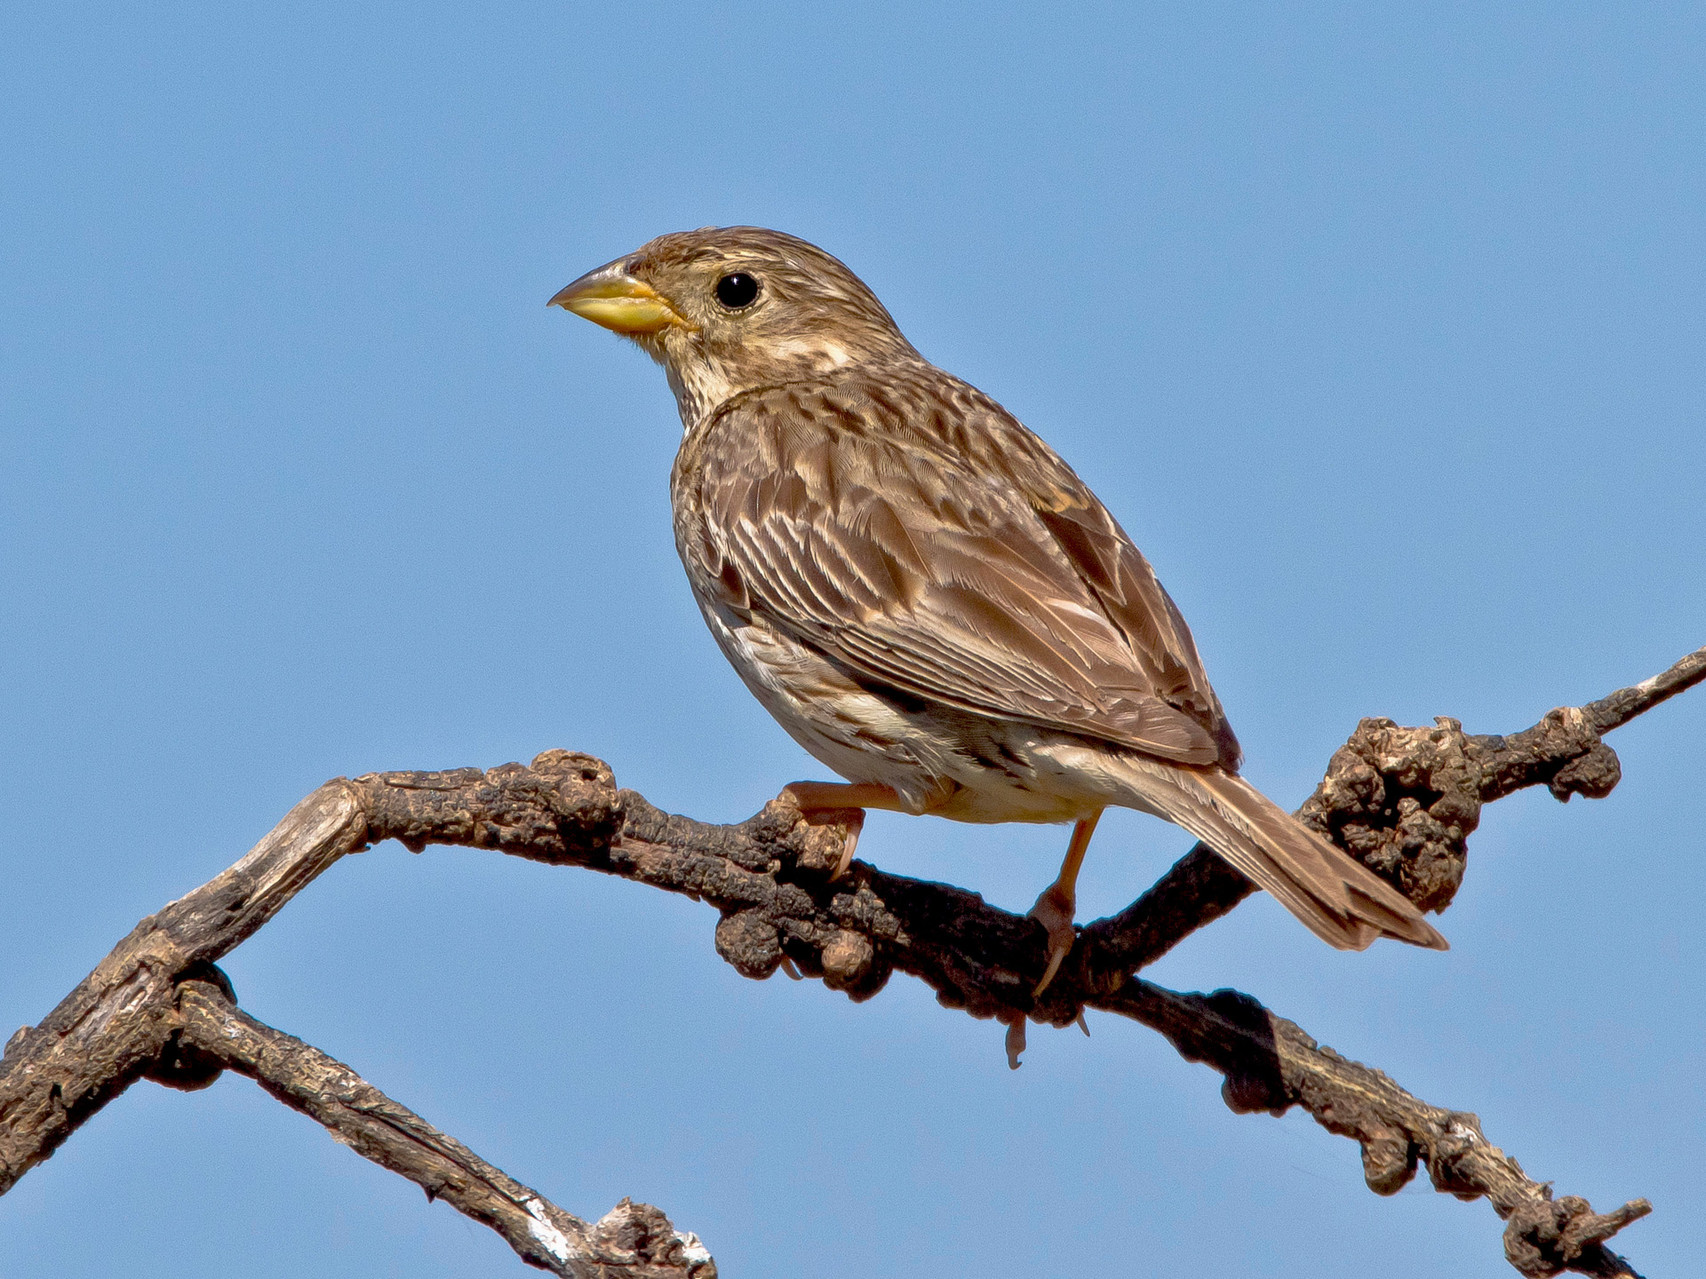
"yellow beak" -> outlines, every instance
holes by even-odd
[[[620,334],[629,335],[656,333],[671,325],[677,325],[690,329],[696,328],[677,312],[668,301],[647,284],[623,270],[621,262],[613,262],[584,275],[554,295],[549,302]]]

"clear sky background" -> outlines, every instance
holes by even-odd
[[[1705,641],[1706,17],[1698,5],[1173,6],[409,5],[10,6],[0,36],[0,1033],[39,1019],[143,916],[228,866],[322,779],[378,769],[494,765],[558,746],[594,752],[658,805],[709,820],[742,819],[790,779],[825,775],[753,703],[703,631],[670,542],[666,478],[680,430],[663,377],[637,350],[544,303],[563,283],[665,230],[763,223],[818,241],[865,277],[923,353],[992,393],[1064,452],[1148,553],[1189,619],[1262,788],[1294,806],[1362,715],[1505,732],[1654,673]],[[1153,1273],[1321,1277],[1505,1275],[1495,1214],[1416,1185],[1390,1200],[1364,1189],[1356,1147],[1305,1119],[1232,1116],[1213,1075],[1138,1026],[1092,1016],[1093,1038],[1034,1027],[1024,1068],[1007,1071],[999,1026],[942,1010],[908,978],[860,1007],[814,982],[745,982],[714,955],[711,909],[596,875],[446,848],[413,857],[393,843],[337,866],[224,965],[252,1014],[317,1045],[571,1211],[596,1216],[631,1194],[702,1235],[730,1279]],[[1657,1206],[1620,1244],[1651,1275],[1694,1271],[1706,1206],[1702,899],[1706,689],[1615,733],[1626,780],[1608,801],[1562,805],[1531,791],[1487,810],[1442,956],[1391,945],[1333,954],[1264,897],[1186,943],[1151,973],[1179,989],[1237,986],[1433,1102],[1469,1110],[1534,1175],[1606,1209],[1641,1194]],[[525,1273],[497,1237],[362,1160],[240,1078],[192,1096],[139,1083],[0,1201],[0,1276],[461,1276]],[[861,853],[887,870],[950,880],[1022,911],[1055,871],[1065,832],[873,817]],[[1127,815],[1103,824],[1082,885],[1085,919],[1129,902],[1191,842],[1175,828]]]

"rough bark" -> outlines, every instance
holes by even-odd
[[[194,1087],[226,1067],[255,1079],[273,1097],[316,1120],[355,1152],[422,1185],[429,1200],[440,1199],[497,1232],[526,1262],[568,1276],[668,1279],[675,1276],[715,1279],[715,1265],[695,1236],[677,1233],[660,1210],[625,1199],[597,1223],[584,1223],[496,1168],[360,1078],[350,1068],[301,1041],[254,1020],[235,1006],[228,983],[190,978],[179,984],[177,1002],[180,1052],[186,1053]]]
[[[21,1028],[8,1042],[0,1068],[0,1195],[93,1114],[142,1076],[183,1090],[208,1086],[227,1066],[258,1080],[275,1097],[317,1120],[358,1153],[417,1182],[428,1192],[499,1232],[525,1261],[570,1279],[716,1279],[715,1263],[694,1235],[678,1233],[658,1209],[624,1200],[595,1224],[582,1221],[483,1161],[359,1078],[350,1068],[238,1011],[229,984],[214,963],[271,918],[289,899],[340,858],[400,831],[371,829],[364,786],[338,778],[307,796],[251,852],[223,874],[144,920],[38,1026]],[[559,844],[575,845],[576,818],[568,818],[552,830]],[[575,810],[586,821],[598,821],[598,797]],[[579,794],[571,777],[551,779],[571,801]],[[447,822],[445,843],[464,832]]]
[[[609,767],[590,756],[549,750],[527,766],[377,774],[327,782],[231,869],[140,923],[39,1025],[14,1034],[0,1063],[0,1194],[54,1150],[80,1124],[142,1076],[184,1089],[205,1086],[227,1067],[248,1075],[360,1152],[498,1231],[525,1261],[568,1277],[715,1279],[715,1266],[695,1237],[677,1232],[659,1210],[626,1201],[593,1225],[574,1217],[484,1162],[330,1058],[242,1013],[216,963],[340,857],[393,837],[417,852],[432,843],[470,846],[622,876],[714,905],[716,951],[746,976],[764,979],[786,964],[860,1000],[875,995],[897,969],[929,983],[943,1005],[1004,1022],[1016,1058],[1026,1019],[1067,1025],[1090,1007],[1134,1019],[1166,1035],[1182,1055],[1220,1071],[1226,1103],[1239,1112],[1302,1107],[1327,1129],[1359,1141],[1368,1186],[1390,1195],[1425,1165],[1436,1189],[1467,1199],[1486,1197],[1506,1223],[1505,1255],[1524,1276],[1635,1274],[1603,1241],[1651,1209],[1644,1199],[1602,1215],[1573,1195],[1557,1199],[1482,1135],[1478,1118],[1421,1102],[1378,1071],[1343,1058],[1242,993],[1178,994],[1134,977],[1134,972],[1250,893],[1248,882],[1199,845],[1129,909],[1088,926],[1042,1000],[1030,996],[1045,960],[1042,928],[961,889],[889,875],[857,861],[841,879],[829,879],[856,815],[810,821],[778,802],[740,825],[714,826],[663,813],[634,792],[617,790]],[[1481,805],[1526,786],[1545,784],[1561,799],[1609,794],[1620,771],[1601,735],[1706,677],[1706,648],[1652,679],[1580,708],[1563,708],[1511,737],[1469,736],[1450,718],[1423,729],[1364,719],[1300,814],[1426,907],[1440,909],[1458,889]]]

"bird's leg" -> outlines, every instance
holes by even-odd
[[[803,815],[831,811],[851,811],[857,814],[830,880],[840,879],[853,857],[862,828],[864,809],[875,808],[893,811],[906,811],[893,787],[876,783],[837,783],[802,781],[792,783],[783,789],[779,798],[797,808]]]
[[[892,787],[877,783],[843,783],[800,781],[786,785],[779,797],[804,812],[875,808],[893,811],[904,811],[899,796]]]
[[[1051,982],[1074,943],[1075,885],[1087,849],[1101,815],[1100,811],[1077,822],[1057,879],[1038,898],[1029,915],[1043,924],[1049,939],[1048,960],[1045,972],[1033,991],[1033,998],[1041,995]]]

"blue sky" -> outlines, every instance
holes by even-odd
[[[0,738],[9,820],[0,825],[0,1029],[38,1020],[140,917],[225,868],[322,779],[380,769],[493,765],[559,746],[595,752],[658,805],[711,820],[743,818],[790,779],[823,775],[752,702],[704,632],[672,551],[665,482],[680,428],[662,376],[636,351],[543,303],[562,283],[666,230],[732,222],[774,225],[821,243],[862,273],[925,354],[994,394],[1066,454],[1151,557],[1190,622],[1261,787],[1295,805],[1363,714],[1505,732],[1653,673],[1706,640],[1706,457],[1699,392],[1706,333],[1706,19],[1696,6],[919,6],[443,6],[13,9],[0,30]],[[628,1193],[701,1234],[730,1277],[1047,1275],[1090,1255],[1131,1273],[1342,1277],[1504,1273],[1494,1213],[1415,1186],[1387,1201],[1364,1190],[1355,1147],[1302,1119],[1231,1116],[1212,1076],[1142,1029],[1097,1017],[1091,1039],[1034,1028],[1024,1069],[1006,1070],[999,1027],[944,1011],[907,979],[857,1008],[815,983],[745,982],[714,956],[711,910],[620,882],[463,851],[383,846],[334,869],[224,965],[251,1013],[322,1048],[573,1212],[597,1215]],[[1359,957],[1331,953],[1264,898],[1188,942],[1151,974],[1185,990],[1237,986],[1434,1102],[1472,1111],[1530,1173],[1606,1208],[1644,1194],[1658,1209],[1622,1246],[1650,1274],[1686,1271],[1706,1209],[1701,1092],[1704,693],[1696,691],[1614,735],[1626,781],[1601,804],[1522,795],[1487,810],[1442,956],[1384,944]],[[0,1201],[0,1275],[519,1275],[498,1238],[361,1160],[240,1079],[191,1096],[139,1084]],[[889,870],[949,880],[1022,910],[1054,873],[1064,833],[873,816],[862,855]],[[1128,902],[1190,843],[1173,828],[1124,814],[1103,823],[1081,887],[1085,918]]]

